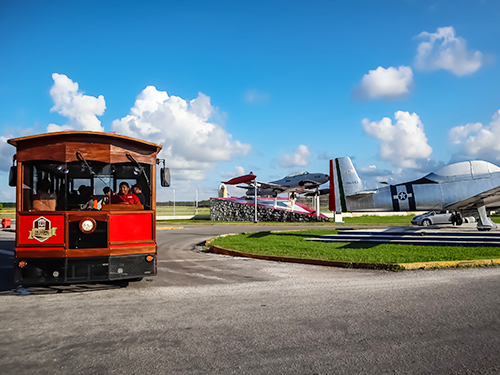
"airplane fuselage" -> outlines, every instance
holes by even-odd
[[[464,201],[500,186],[500,173],[492,173],[483,175],[469,176],[462,176],[453,181],[423,181],[418,183],[412,182],[384,187],[375,190],[373,194],[350,196],[345,196],[345,211],[366,211],[381,212],[388,211],[441,211],[453,206],[455,203]],[[484,196],[484,204],[489,205],[495,203]],[[471,204],[471,210],[475,207]],[[495,201],[499,199],[496,196]]]
[[[328,181],[328,175],[323,173],[316,173],[301,172],[287,176],[281,179],[269,182],[272,184],[281,186],[281,188],[266,188],[258,187],[258,195],[265,196],[276,196],[283,192],[294,192],[298,194],[302,194],[308,192],[325,183]],[[250,188],[245,193],[249,196],[254,195],[254,189]]]
[[[384,187],[372,190],[366,190],[362,188],[362,181],[359,177],[349,157],[335,158],[336,168],[336,174],[333,170],[333,162],[330,166],[331,172],[330,191],[334,183],[334,193],[330,195],[330,206],[337,212],[355,212],[420,211],[441,211],[446,210],[453,213],[452,222],[460,225],[462,221],[461,216],[478,215],[477,230],[488,230],[497,228],[496,224],[487,216],[487,209],[495,209],[500,207],[500,167],[488,162],[479,160],[460,162],[448,165],[417,180]],[[337,179],[336,186],[333,178],[334,174]]]

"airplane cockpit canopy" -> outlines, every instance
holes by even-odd
[[[429,174],[424,178],[434,181],[451,181],[466,180],[490,177],[492,173],[496,173],[500,172],[500,167],[488,162],[480,160],[476,160],[472,161],[467,161],[451,164],[441,168],[436,171]]]
[[[298,171],[300,172],[295,172],[290,174],[285,177],[285,178],[298,176],[301,175],[305,175],[310,173],[306,171]]]

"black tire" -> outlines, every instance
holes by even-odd
[[[129,279],[126,281],[133,282],[138,282],[142,281],[143,277],[136,277],[138,278]]]
[[[129,281],[131,280],[109,280],[102,283],[105,283],[103,284],[111,285],[119,287],[126,287],[129,285]]]
[[[430,220],[428,219],[424,219],[422,222],[422,226],[426,227],[432,224]]]
[[[456,224],[457,226],[461,226],[463,223],[463,219],[460,217],[459,216],[456,220]]]

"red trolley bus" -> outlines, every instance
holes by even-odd
[[[162,146],[117,134],[81,131],[66,131],[11,139],[7,142],[16,147],[15,164],[11,169],[9,184],[16,187],[16,232],[15,275],[17,284],[28,285],[91,282],[138,279],[156,274],[156,260],[157,254],[155,216],[156,201],[155,197],[157,156]],[[142,192],[140,203],[126,190],[133,185],[138,186]],[[169,186],[169,169],[161,168],[161,186]],[[116,194],[119,190],[130,198],[123,201]]]

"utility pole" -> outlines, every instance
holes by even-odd
[[[254,223],[258,223],[258,219],[257,202],[257,182],[254,182],[254,204],[255,208],[254,219]]]

